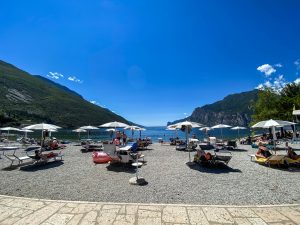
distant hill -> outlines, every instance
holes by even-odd
[[[192,115],[187,118],[189,120],[197,122],[209,126],[211,126],[222,123],[234,126],[246,126],[250,123],[253,112],[253,104],[257,101],[258,97],[258,90],[251,90],[253,91],[244,92],[236,94],[229,95],[222,100],[216,102],[212,104],[205,105],[197,108],[193,111]],[[182,121],[186,119],[181,119],[170,123],[176,123]]]
[[[31,124],[38,122],[46,122],[55,124],[67,128],[78,127],[84,125],[98,125],[112,121],[118,121],[132,124],[122,117],[105,108],[100,107],[85,100],[80,95],[64,86],[61,85],[40,76],[34,76],[10,64],[0,60],[0,91],[1,95],[0,102],[0,126],[9,125]]]

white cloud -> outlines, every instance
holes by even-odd
[[[265,74],[266,78],[267,77],[271,76],[271,74],[276,72],[276,71],[273,66],[272,66],[268,64],[264,64],[262,65],[258,67],[257,66],[257,70]]]
[[[273,66],[275,67],[277,67],[280,68],[284,66],[280,63],[278,63]]]
[[[273,84],[273,89],[277,91],[281,91],[286,85],[286,82],[283,75],[279,75],[276,79],[275,77],[275,80]]]
[[[98,105],[98,103],[96,101],[92,100],[89,102],[96,105]]]
[[[266,77],[269,77],[271,74],[276,72],[276,70],[275,68],[268,64],[264,64],[262,65],[258,67],[257,66],[257,70],[265,74]]]
[[[300,85],[300,78],[298,78],[293,82],[298,85],[299,83]]]
[[[70,81],[78,83],[83,83],[83,81],[74,76],[69,76],[68,79]]]
[[[264,89],[264,85],[263,84],[259,84],[255,89],[263,90]]]
[[[56,72],[49,72],[46,76],[52,79],[57,79],[62,78],[65,76],[63,74]]]
[[[270,88],[272,87],[272,85],[270,81],[266,81],[264,84],[265,87]]]

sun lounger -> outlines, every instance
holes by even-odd
[[[62,151],[58,152],[60,153],[55,153],[51,152],[47,154],[43,154],[43,157],[34,155],[26,155],[29,157],[33,160],[33,163],[38,164],[45,164],[51,160],[56,161],[59,159],[59,160],[63,160],[63,157],[64,155]]]
[[[14,154],[4,154],[4,155],[7,159],[11,161],[11,163],[10,167],[12,167],[14,162],[18,162],[18,166],[19,165],[23,163],[23,161],[31,159],[30,157],[26,155],[27,156],[20,156],[22,157],[17,156]]]

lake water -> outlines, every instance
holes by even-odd
[[[166,130],[166,127],[146,127],[146,130],[141,133],[142,138],[149,137],[151,138],[153,142],[158,142],[158,139],[161,138],[165,141],[169,141],[170,138],[176,138],[176,132],[172,131]],[[70,130],[60,130],[57,132],[52,133],[52,136],[63,140],[79,140],[79,134],[75,133]],[[95,131],[94,130],[90,131],[89,138],[96,140],[106,140],[110,139],[110,134],[104,129],[100,129]],[[225,128],[227,129],[222,129],[223,137],[227,139],[232,139],[238,137],[238,131]],[[190,138],[194,133],[198,139],[203,139],[206,134],[199,130],[199,128],[194,128],[190,134]],[[209,136],[214,136],[221,139],[221,129],[216,129],[208,132]],[[40,138],[40,132],[35,132],[33,133],[28,133],[28,137]],[[250,130],[249,129],[245,130],[240,130],[240,136],[247,136],[250,134]],[[185,140],[185,133],[179,130],[177,131],[178,137]],[[139,138],[139,131],[134,131],[133,138],[135,139]],[[85,139],[88,138],[87,133],[81,133],[80,136],[81,139]],[[125,130],[125,132],[130,139],[132,135],[130,130]],[[118,130],[123,131],[123,128]]]

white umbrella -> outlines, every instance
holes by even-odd
[[[208,131],[213,129],[209,127],[203,127],[198,130],[204,131]]]
[[[133,140],[134,130],[138,130],[142,128],[141,127],[135,126],[127,126],[125,127],[124,128],[124,129],[129,130],[131,130],[132,138]]]
[[[28,126],[27,126],[22,129],[35,130],[40,130],[42,131],[41,142],[41,150],[43,146],[43,131],[46,130],[53,130],[60,129],[61,127],[51,124],[42,123],[40,124],[35,124]]]
[[[252,128],[263,128],[280,127],[292,125],[294,125],[297,123],[286,121],[279,120],[275,120],[269,119],[271,120],[267,120],[259,122],[252,126]]]
[[[113,122],[109,122],[101,125],[98,127],[111,127],[116,129],[117,127],[119,128],[123,128],[128,126],[130,125],[120,122],[115,121]]]
[[[20,132],[24,132],[25,136],[26,139],[27,137],[27,133],[31,133],[34,132],[34,131],[26,129],[21,129]]]
[[[78,133],[78,139],[80,139],[80,133],[83,132],[88,132],[86,130],[78,128],[79,129],[76,129],[71,131]]]
[[[104,130],[110,132],[112,132],[110,131],[114,132],[117,130],[113,128],[109,128],[109,129]]]
[[[252,126],[252,128],[270,128],[272,129],[273,143],[275,152],[276,150],[276,144],[275,140],[277,140],[275,128],[278,127],[288,126],[291,125],[295,125],[295,123],[287,121],[277,120],[273,120],[272,119],[268,120],[259,122]]]
[[[141,132],[147,130],[144,128],[140,128],[136,130],[139,130],[140,136],[140,140],[141,138]]]
[[[246,129],[248,128],[237,126],[230,129],[234,130],[238,130],[238,139],[239,137],[239,130]]]
[[[210,128],[215,129],[221,129],[221,137],[223,140],[223,136],[222,129],[224,128],[228,128],[232,126],[229,125],[221,124],[217,124],[219,125],[216,125]]]
[[[186,121],[182,122],[179,122],[179,123],[168,126],[168,128],[176,128],[180,129],[185,128],[186,136],[186,149],[188,145],[188,130],[192,128],[198,128],[204,125],[202,125],[202,124],[194,122]],[[189,153],[189,162],[191,162],[190,150]]]
[[[73,130],[71,131],[79,133],[84,132],[88,132],[86,130],[78,128],[78,129]]]
[[[12,127],[3,127],[5,128],[0,128],[0,130],[5,131],[20,131],[20,129]]]
[[[120,127],[126,127],[130,125],[120,122],[115,121],[113,122],[109,122],[101,125],[98,127],[111,127],[115,128]]]
[[[176,134],[176,138],[178,138],[178,128],[174,127],[167,127],[166,130],[174,130]]]
[[[78,128],[80,129],[87,130],[88,136],[89,139],[89,131],[92,130],[98,130],[99,128],[98,127],[87,125],[89,126],[83,126]]]
[[[20,129],[12,127],[3,127],[5,128],[0,128],[1,131],[7,131],[8,132],[7,134],[8,136],[7,137],[9,142],[9,132],[12,131],[20,131]]]
[[[203,131],[204,131],[206,135],[207,137],[208,135],[208,131],[212,130],[212,128],[210,127],[203,127],[198,130]]]
[[[23,129],[36,130],[48,130],[52,129],[57,130],[55,129],[60,129],[61,127],[51,124],[42,123],[40,124],[35,124],[24,127]]]

